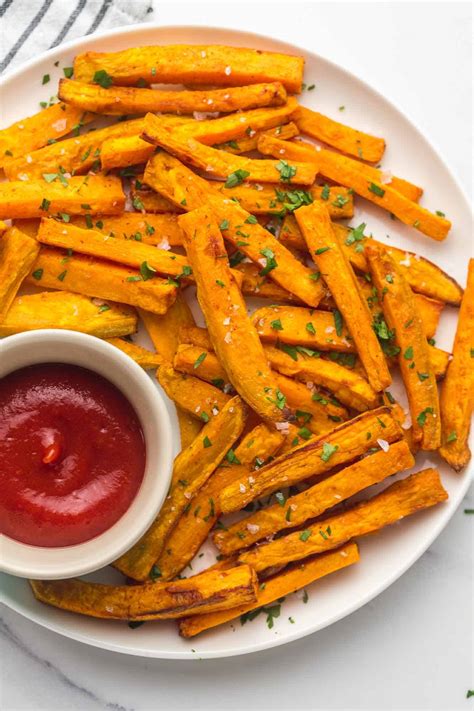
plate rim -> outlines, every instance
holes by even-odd
[[[100,641],[74,630],[65,630],[61,625],[46,619],[3,596],[2,601],[6,606],[24,617],[57,634],[100,649],[133,656],[187,661],[223,658],[254,653],[294,642],[329,626],[353,613],[377,597],[407,572],[435,541],[460,506],[470,484],[474,470],[474,460],[471,460],[458,493],[459,499],[452,510],[441,509],[438,521],[431,535],[413,550],[407,562],[374,589],[322,623],[311,624],[305,629],[288,633],[282,638],[269,638],[246,648],[231,647],[224,650],[196,652],[189,650],[165,652],[148,648],[130,648],[106,641]],[[304,56],[308,55],[329,65],[337,71],[342,71],[352,82],[360,85],[362,89],[373,94],[412,127],[418,137],[436,156],[443,166],[457,190],[467,211],[472,215],[472,208],[466,191],[437,145],[424,134],[409,112],[401,109],[397,102],[391,100],[377,88],[357,76],[344,65],[335,62],[323,55],[279,38],[250,31],[214,25],[162,24],[158,22],[143,23],[119,27],[73,39],[25,61],[0,77],[0,90],[28,71],[32,71],[48,57],[55,57],[85,44],[90,40],[128,36],[145,30],[172,31],[193,31],[230,32],[245,39],[275,42],[292,54],[296,49]]]

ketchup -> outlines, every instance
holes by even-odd
[[[32,545],[50,547],[67,546],[87,541],[109,529],[127,510],[137,493],[143,478],[146,458],[144,438],[139,420],[130,403],[114,385],[94,372],[77,366],[53,363],[30,366],[11,373],[0,381],[0,529],[2,533],[18,541]]]

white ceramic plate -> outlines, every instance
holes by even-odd
[[[465,283],[468,256],[466,246],[470,238],[471,220],[469,205],[454,177],[434,149],[404,115],[379,94],[346,71],[309,51],[261,36],[217,28],[140,26],[117,30],[67,43],[25,64],[2,81],[2,127],[38,110],[38,102],[49,98],[65,66],[71,66],[74,55],[87,50],[113,51],[139,45],[184,43],[225,44],[301,54],[306,58],[306,83],[318,85],[315,91],[305,93],[302,98],[306,105],[368,132],[384,136],[388,145],[382,166],[426,188],[422,204],[434,210],[442,210],[453,222],[452,232],[444,243],[437,243],[396,221],[392,221],[380,210],[359,199],[353,225],[364,221],[377,238],[417,252],[440,265],[461,283]],[[450,498],[447,503],[415,516],[360,543],[362,561],[357,565],[328,577],[308,587],[309,600],[305,605],[301,592],[289,597],[282,606],[281,615],[271,630],[266,627],[264,615],[243,626],[237,621],[188,642],[180,638],[174,623],[148,623],[132,631],[126,623],[94,620],[53,609],[35,601],[25,580],[5,575],[2,580],[5,601],[8,606],[32,620],[63,635],[105,649],[142,656],[181,659],[221,657],[248,653],[292,641],[323,628],[355,611],[389,586],[419,558],[444,528],[465,494],[469,481],[469,473],[455,474],[434,456],[419,455],[416,469],[433,463],[440,468]],[[456,315],[447,307],[437,334],[437,345],[451,349]],[[214,562],[214,552],[209,548],[194,570]],[[52,82],[42,87],[41,78],[49,72]],[[342,102],[346,106],[343,114],[337,110]],[[176,444],[179,437],[175,421]]]

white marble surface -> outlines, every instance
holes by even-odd
[[[57,711],[108,709],[118,710],[185,709],[360,709],[366,711],[423,709],[448,711],[471,708],[474,699],[466,700],[467,689],[474,689],[473,656],[473,516],[464,514],[463,508],[474,508],[473,490],[430,550],[395,584],[366,607],[329,628],[293,644],[251,656],[218,661],[174,662],[127,657],[83,646],[41,628],[7,609],[2,611],[0,707],[5,711],[20,709]],[[301,44],[352,70],[399,105],[439,148],[468,193],[471,189],[471,98],[470,51],[471,3],[440,2],[353,3],[257,2],[156,2],[148,18],[167,24],[210,24],[252,30]]]

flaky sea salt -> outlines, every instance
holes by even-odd
[[[224,72],[228,77],[231,74],[232,70],[231,66],[226,66]]]
[[[289,423],[287,422],[277,422],[275,425],[276,429],[280,432],[285,435],[289,434]]]
[[[377,443],[384,452],[386,452],[388,451],[390,446],[388,442],[386,440],[382,439],[376,439]]]
[[[248,523],[246,526],[248,531],[253,534],[257,533],[260,529],[260,526],[255,524]]]
[[[246,488],[244,484],[240,483],[239,486],[239,490],[241,493],[245,493],[246,492]]]

